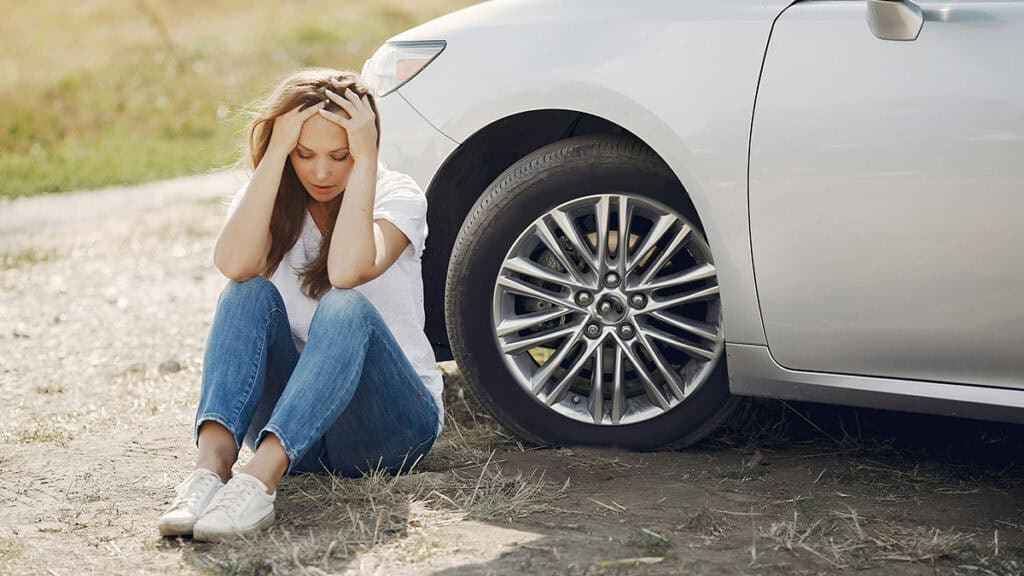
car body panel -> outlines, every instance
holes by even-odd
[[[459,144],[433,128],[397,91],[377,100],[381,126],[380,156],[388,166],[397,167],[414,179],[424,191],[428,190],[431,180],[444,160],[457,148]]]
[[[1024,303],[1018,291],[1024,284],[1024,105],[1024,88],[1024,2],[920,2],[926,20],[915,42],[878,40],[865,26],[865,4],[858,2],[810,1],[790,6],[776,22],[761,78],[752,133],[750,179],[751,234],[758,293],[770,352],[781,366],[800,370],[1008,387],[1024,387]]]
[[[962,385],[934,382],[886,378],[880,378],[790,370],[775,362],[766,346],[727,344],[726,351],[730,377],[730,389],[734,394],[875,408],[1009,422],[1024,423],[1024,391],[1017,389]]]
[[[448,48],[399,92],[439,130],[460,143],[491,122],[528,110],[563,109],[584,112],[612,121],[641,138],[661,156],[680,178],[706,228],[722,290],[725,338],[734,342],[765,343],[753,283],[746,203],[746,170],[750,119],[760,66],[773,19],[789,1],[652,2],[642,10],[624,10],[621,3],[604,0],[574,0],[557,2],[492,2],[466,8],[398,35],[393,41],[445,39]],[[488,46],[488,50],[470,49],[466,46]]]

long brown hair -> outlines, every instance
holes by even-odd
[[[342,109],[326,96],[325,90],[329,89],[336,94],[343,94],[346,88],[350,89],[358,96],[366,95],[375,116],[378,148],[380,143],[380,119],[374,95],[355,71],[322,68],[307,68],[295,72],[282,79],[272,92],[254,106],[245,144],[245,154],[254,170],[264,156],[270,143],[275,117],[299,106],[306,108],[328,99],[325,109],[337,113]],[[265,269],[259,274],[269,280],[287,253],[297,241],[302,231],[308,195],[294,171],[289,156],[284,167],[270,222],[271,244]],[[302,291],[312,299],[318,299],[331,288],[327,267],[328,252],[344,192],[328,206],[327,232],[322,235],[318,255],[304,266],[300,273]]]

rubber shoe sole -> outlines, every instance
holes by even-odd
[[[260,520],[252,527],[243,531],[229,530],[205,529],[201,528],[194,530],[193,539],[197,540],[213,542],[223,542],[232,540],[247,536],[263,530],[269,527],[274,523],[275,517],[275,511],[271,509],[270,513]]]
[[[163,537],[191,536],[193,532],[194,520],[193,522],[183,521],[179,522],[167,521],[161,521],[159,525],[159,534]]]

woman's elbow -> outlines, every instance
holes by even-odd
[[[348,270],[344,272],[328,272],[329,280],[332,287],[339,288],[353,288],[368,281],[362,274]]]
[[[241,267],[235,262],[221,258],[214,257],[214,265],[226,278],[240,282],[247,280],[258,274],[255,272]]]
[[[358,267],[346,262],[341,263],[332,261],[328,261],[327,269],[329,281],[332,287],[339,288],[352,288],[364,282]]]
[[[353,288],[361,283],[359,278],[350,274],[337,274],[329,276],[329,280],[332,287],[337,288]]]

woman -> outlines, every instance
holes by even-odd
[[[378,158],[379,124],[375,99],[355,72],[311,68],[286,77],[263,103],[248,130],[247,151],[254,170],[250,181],[235,196],[213,252],[216,267],[231,279],[220,295],[205,352],[201,394],[194,430],[198,453],[194,471],[179,486],[174,502],[158,524],[164,536],[191,535],[198,540],[218,540],[259,530],[273,523],[277,483],[286,473],[327,472],[356,477],[376,467],[395,473],[409,468],[430,449],[442,426],[441,375],[423,329],[423,300],[420,261],[427,233],[425,196],[410,177],[388,169]],[[243,441],[256,453],[236,475],[231,470]]]

